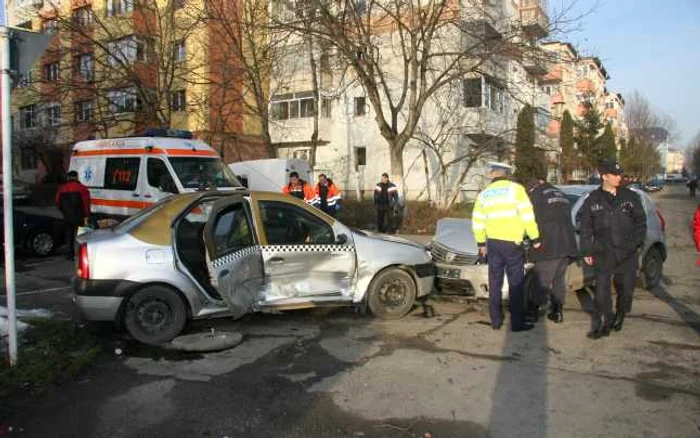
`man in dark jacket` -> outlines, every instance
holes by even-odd
[[[601,187],[591,192],[581,208],[580,244],[585,263],[594,267],[596,285],[594,302],[595,308],[591,331],[587,334],[590,339],[597,339],[609,335],[610,329],[621,330],[626,313],[630,312],[638,265],[639,250],[643,245],[646,234],[646,216],[640,197],[630,189],[620,186],[622,170],[616,162],[605,161],[598,167],[603,180]],[[611,277],[617,292],[616,313],[613,318],[611,291]]]
[[[541,246],[528,252],[529,260],[535,263],[535,272],[537,280],[537,287],[531,303],[531,313],[535,320],[539,314],[539,308],[547,303],[547,299],[552,299],[548,318],[557,323],[563,322],[563,306],[567,292],[566,277],[567,267],[578,255],[573,224],[571,217],[571,206],[570,202],[559,189],[546,182],[544,178],[540,178],[527,183],[528,193],[534,209],[535,216],[540,232]]]
[[[85,223],[85,219],[89,217],[90,213],[90,196],[88,188],[78,181],[78,173],[75,171],[70,171],[67,176],[67,182],[60,186],[56,195],[55,202],[62,214],[67,225],[68,258],[72,260],[74,257],[74,252],[75,238],[79,227]]]
[[[398,189],[395,184],[390,181],[387,173],[383,173],[380,182],[376,185],[374,195],[374,201],[377,217],[377,230],[381,233],[390,233],[394,231],[394,227],[395,219],[394,210],[397,205],[399,200]]]

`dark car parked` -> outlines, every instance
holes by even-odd
[[[41,256],[45,256],[49,255],[56,249],[65,243],[66,230],[66,226],[59,213],[52,208],[26,207],[15,207],[14,212],[14,236],[15,246],[26,250],[34,255]],[[0,209],[0,241],[4,242],[4,214]]]

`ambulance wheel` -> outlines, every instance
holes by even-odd
[[[123,320],[128,333],[139,342],[150,345],[161,345],[170,341],[181,332],[185,325],[187,318],[187,312],[184,302],[176,292],[164,286],[152,285],[139,290],[131,296],[126,304]]]
[[[390,268],[379,273],[371,282],[368,292],[367,302],[370,310],[376,316],[383,319],[398,319],[406,315],[413,307],[415,303],[416,293],[416,285],[411,275],[407,272],[398,268]]]

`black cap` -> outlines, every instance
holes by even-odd
[[[78,178],[78,172],[74,170],[72,170],[68,172],[67,176],[70,178]]]
[[[623,174],[623,170],[616,161],[612,160],[607,160],[600,162],[598,167],[599,173],[602,175],[608,174],[619,175]]]
[[[294,177],[298,178],[299,176],[297,172],[295,171],[294,171],[289,174],[290,179],[291,178],[295,178]]]

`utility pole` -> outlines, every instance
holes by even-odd
[[[10,365],[14,366],[17,361],[17,335],[15,289],[15,273],[13,215],[13,195],[12,178],[13,174],[12,163],[10,97],[11,93],[10,82],[10,30],[3,25],[0,29],[0,80],[0,94],[2,98],[0,118],[2,122],[3,194],[5,273],[7,304],[9,357]]]

